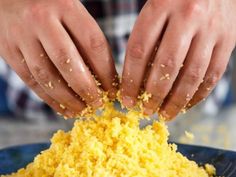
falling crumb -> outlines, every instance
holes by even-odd
[[[166,74],[160,78],[161,82],[163,80],[170,80],[170,75],[168,74]]]
[[[159,65],[163,68],[167,67],[163,64]]]
[[[68,60],[67,58],[66,63],[69,64],[71,60],[69,58]]]
[[[69,71],[72,72],[73,71],[71,67]]]
[[[191,157],[194,157],[194,154],[191,154]]]
[[[58,105],[61,107],[59,108],[65,109],[66,107],[62,104]]]
[[[133,83],[133,79],[131,79],[130,82]]]
[[[62,114],[58,112],[57,111],[57,115],[61,116]]]
[[[194,135],[191,133],[187,131],[185,131],[185,134],[188,139],[193,140],[194,139]]]
[[[209,87],[207,87],[206,90],[209,91],[212,89]]]
[[[41,52],[40,57],[44,57],[44,54],[42,53]]]

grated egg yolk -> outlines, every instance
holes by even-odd
[[[140,131],[139,126],[140,112],[133,110],[126,113],[121,113],[114,108],[112,103],[108,103],[105,107],[101,115],[94,115],[92,119],[84,120],[77,120],[74,125],[73,129],[69,132],[65,132],[60,130],[54,135],[51,141],[51,145],[49,149],[44,151],[35,158],[33,162],[24,169],[20,169],[17,173],[3,177],[90,177],[208,177],[214,175],[214,167],[207,165],[207,170],[199,166],[193,161],[189,160],[177,151],[177,146],[174,144],[168,144],[168,131],[164,121],[155,122]]]

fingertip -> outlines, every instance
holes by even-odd
[[[135,106],[136,100],[133,98],[129,96],[123,96],[122,98],[122,102],[125,107],[130,108],[131,108]]]
[[[112,100],[116,99],[117,95],[118,89],[113,87],[113,88],[108,91],[108,97]]]
[[[150,116],[156,112],[154,110],[150,108],[144,107],[143,113],[146,115]]]
[[[159,113],[159,117],[165,121],[169,122],[170,121],[175,117],[172,117],[168,112],[164,110],[160,110]]]
[[[74,112],[67,109],[66,109],[63,114],[64,116],[64,118],[74,118],[76,115]]]
[[[103,106],[103,100],[100,98],[97,99],[90,103],[93,108],[95,109]]]

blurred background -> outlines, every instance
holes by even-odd
[[[59,129],[70,130],[73,124],[73,120],[65,120],[57,116],[46,106],[42,105],[39,110],[36,103],[41,102],[28,88],[24,86],[23,82],[18,78],[14,72],[10,71],[8,67],[0,57],[0,149],[6,147],[14,145],[49,141],[53,133]],[[168,123],[170,132],[170,140],[177,142],[202,145],[226,149],[236,150],[236,64],[232,62],[234,61],[236,57],[235,51],[234,50],[228,70],[210,97],[197,106],[190,110],[186,114],[182,114],[172,122]],[[126,15],[125,21],[120,18],[115,19],[108,17],[104,20],[97,20],[99,24],[109,41],[113,50],[113,53],[116,60],[118,70],[121,74],[122,65],[125,51],[126,43],[138,12],[142,6],[142,4],[136,4],[138,8],[132,4],[129,6],[128,1],[119,1],[120,4],[114,7],[122,9],[122,2],[125,10],[129,9],[134,15],[131,15],[121,10],[114,13],[120,15],[118,14]],[[187,131],[194,134],[195,138],[191,140],[185,136],[185,131]],[[26,106],[29,108],[27,112],[22,109]],[[18,95],[18,89],[20,88],[22,95]],[[112,11],[104,8],[103,10],[108,10],[112,15]],[[90,11],[93,16],[96,17],[98,16]],[[48,114],[43,114],[40,111],[46,112]],[[26,98],[31,101],[25,102]],[[93,3],[94,1],[87,1]]]

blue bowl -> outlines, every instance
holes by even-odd
[[[177,143],[178,147],[178,151],[185,155],[188,159],[196,161],[200,165],[207,163],[213,164],[217,170],[217,176],[232,177],[236,177],[236,152],[217,149],[205,147],[179,144]],[[26,166],[29,163],[33,161],[34,157],[38,154],[43,150],[47,149],[51,145],[48,143],[44,143],[40,144],[34,144],[17,146],[4,149],[0,151],[0,175],[8,174],[15,172],[19,169]]]

